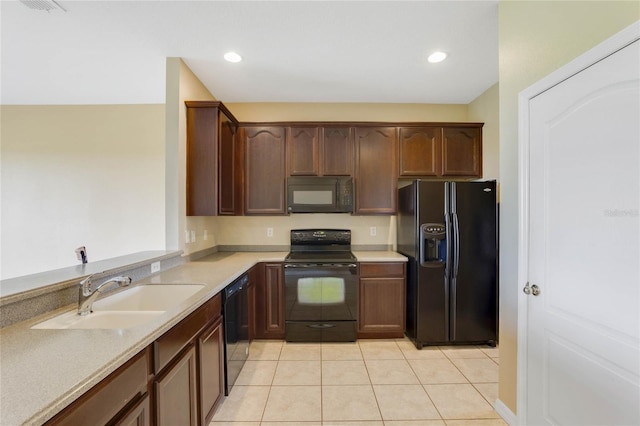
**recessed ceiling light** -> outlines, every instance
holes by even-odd
[[[235,52],[228,52],[224,54],[224,59],[228,61],[229,62],[236,63],[241,61],[242,59],[242,57],[238,54]]]
[[[447,55],[445,52],[437,51],[433,53],[427,58],[429,63],[435,63],[442,62],[445,58],[446,60]]]

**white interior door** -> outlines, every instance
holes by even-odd
[[[532,98],[529,103],[529,215],[528,276],[530,295],[526,296],[526,378],[526,425],[640,425],[640,302],[639,200],[640,188],[640,89],[640,41],[635,42]]]

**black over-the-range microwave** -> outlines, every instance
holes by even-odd
[[[287,200],[289,213],[353,213],[353,185],[352,178],[348,177],[306,177],[289,177],[287,183]]]

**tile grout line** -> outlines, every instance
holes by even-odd
[[[358,347],[360,351],[365,369],[367,372],[367,376],[369,381],[369,385],[373,394],[376,404],[380,418],[384,426],[384,417],[383,417],[379,402],[378,397],[373,386],[372,380],[370,374],[369,369],[367,365],[365,357],[359,342],[356,343],[358,343]]]
[[[261,418],[259,422],[260,426],[264,421],[264,418],[271,393],[273,387],[273,383],[279,366],[280,361],[280,357],[283,349],[283,344],[281,343],[276,362],[276,367],[274,371],[273,376],[271,379],[271,384],[270,382],[268,393],[267,391],[267,396],[262,412]]]
[[[324,406],[323,399],[323,373],[324,369],[323,362],[323,345],[321,341],[320,346],[320,424],[322,425],[324,422],[324,409],[323,404]]]
[[[416,376],[420,385],[424,391],[427,396],[427,397],[433,406],[441,420],[446,426],[446,422],[442,414],[437,406],[431,397],[425,386],[421,381],[420,378],[416,372],[411,364],[409,359],[406,356],[404,352],[402,352],[403,355],[409,366],[409,367]],[[438,347],[438,351],[440,351],[445,358],[447,358],[440,348],[441,347]]]
[[[447,358],[451,363],[463,376],[473,388],[490,406],[495,412],[495,408],[493,404],[487,400],[487,398],[480,391],[475,385],[475,383],[471,381],[469,377],[468,378],[461,369],[454,363],[452,358],[447,357]],[[490,359],[492,358],[485,353],[485,352],[478,348],[483,354],[486,358]],[[485,359],[483,358],[467,358],[470,359]],[[465,359],[463,358],[457,358],[460,359]],[[426,387],[425,390],[426,392]]]

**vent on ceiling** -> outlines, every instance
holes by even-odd
[[[53,11],[51,10],[57,11],[59,10],[65,12],[67,11],[54,0],[21,0],[19,1],[29,8],[37,10],[44,10],[48,12]]]

